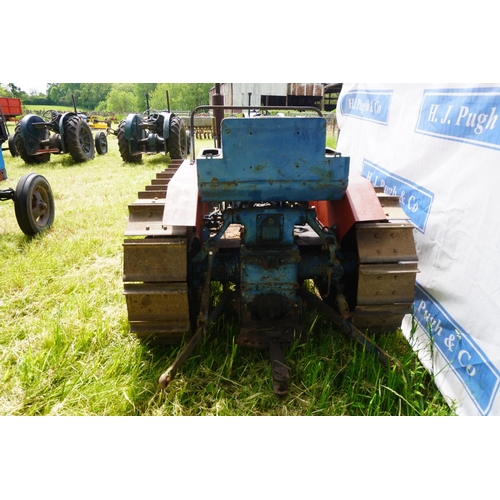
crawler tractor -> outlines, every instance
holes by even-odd
[[[143,154],[153,155],[160,153],[165,154],[169,153],[171,159],[180,159],[185,158],[188,151],[187,133],[184,122],[181,118],[170,112],[169,98],[167,92],[167,109],[162,111],[149,110],[149,97],[146,93],[147,110],[143,115],[132,113],[121,121],[116,132],[120,154],[124,162],[131,163],[141,163]]]
[[[106,134],[101,130],[94,137],[88,124],[86,115],[77,112],[75,102],[73,98],[74,112],[59,112],[55,110],[47,110],[42,117],[34,114],[28,114],[16,125],[14,137],[16,149],[26,164],[37,164],[49,162],[51,154],[70,154],[74,162],[79,163],[94,159],[96,150],[98,154],[106,154],[108,148]]]
[[[141,338],[157,343],[186,343],[178,357],[158,380],[162,388],[166,387],[230,299],[239,314],[240,330],[236,340],[239,345],[268,350],[272,368],[273,391],[279,395],[287,394],[292,373],[286,363],[284,348],[303,334],[303,307],[307,303],[331,319],[342,333],[363,343],[375,352],[383,362],[392,363],[391,358],[367,338],[366,331],[395,331],[412,307],[417,264],[412,225],[400,207],[398,198],[378,193],[367,179],[349,175],[349,159],[326,146],[326,120],[316,108],[300,108],[299,111],[314,111],[317,116],[299,117],[266,116],[222,119],[226,105],[195,108],[190,117],[192,131],[196,112],[210,108],[218,118],[216,147],[203,149],[194,158],[194,136],[191,132],[191,159],[173,161],[129,207],[129,217],[124,244],[124,288],[131,331]],[[220,282],[222,297],[212,310],[211,282]],[[261,107],[266,112],[279,108]]]

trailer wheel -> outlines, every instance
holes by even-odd
[[[50,227],[54,219],[54,200],[52,190],[47,180],[43,176],[33,173],[25,175],[21,178],[16,188],[14,196],[15,215],[18,223],[22,231],[29,236],[33,236]]]
[[[125,138],[125,132],[126,120],[122,120],[119,124],[116,135],[117,135],[119,150],[123,161],[127,163],[142,163],[142,155],[135,155],[135,156],[130,153],[129,141]]]
[[[75,162],[84,162],[93,159],[95,155],[94,142],[92,132],[86,121],[77,116],[72,116],[66,121],[65,138],[66,147]]]
[[[106,154],[108,151],[108,144],[106,134],[101,131],[96,134],[95,139],[95,148],[98,154],[101,155]]]
[[[39,164],[48,162],[50,159],[50,153],[31,155],[29,154],[24,141],[23,137],[21,137],[20,128],[21,122],[18,122],[15,128],[14,140],[14,144],[17,152],[19,154],[26,164]],[[36,137],[32,140],[46,139],[50,136],[48,131],[38,131],[40,137]]]
[[[8,140],[8,147],[10,152],[13,157],[15,157],[19,156],[15,143],[15,136],[13,135],[9,135]]]
[[[168,148],[170,155],[171,159],[185,159],[187,155],[187,138],[186,129],[183,120],[179,117],[173,115],[170,125],[169,136],[167,140],[168,144]]]

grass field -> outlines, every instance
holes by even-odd
[[[402,371],[388,370],[358,344],[345,342],[328,322],[311,311],[306,311],[307,342],[294,344],[285,355],[293,373],[289,395],[277,399],[272,390],[271,371],[266,352],[241,348],[234,343],[237,326],[234,316],[229,311],[211,328],[208,336],[189,359],[166,391],[159,390],[158,378],[179,352],[180,346],[155,348],[142,344],[129,332],[125,302],[122,292],[122,241],[128,215],[128,205],[168,162],[168,156],[147,156],[139,166],[121,162],[115,136],[109,136],[109,153],[84,164],[74,164],[69,155],[52,155],[50,162],[39,166],[30,166],[4,152],[9,180],[2,183],[2,188],[13,187],[23,175],[33,171],[46,176],[55,195],[55,222],[49,231],[32,239],[23,235],[16,222],[13,202],[0,203],[0,252],[3,266],[0,278],[0,415],[449,415],[453,414],[400,332],[376,338],[379,344],[402,362]]]

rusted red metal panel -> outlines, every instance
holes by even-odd
[[[323,84],[319,83],[289,83],[288,85],[287,94],[297,96],[314,96],[323,97]]]
[[[318,219],[327,227],[334,225],[338,226],[340,239],[344,236],[355,222],[380,221],[388,220],[381,206],[374,188],[370,181],[360,176],[354,176],[349,178],[349,185],[343,199],[339,201],[315,201],[309,202],[309,206],[315,206]]]

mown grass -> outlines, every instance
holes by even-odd
[[[297,342],[285,353],[293,374],[289,394],[284,398],[277,398],[272,391],[271,370],[266,352],[242,348],[235,344],[236,320],[230,309],[214,325],[166,391],[159,390],[158,377],[171,363],[182,346],[148,347],[129,333],[125,302],[122,292],[122,241],[128,215],[127,205],[137,199],[137,193],[168,163],[168,156],[157,155],[146,157],[141,165],[124,164],[119,155],[115,136],[109,136],[109,153],[84,164],[74,164],[69,155],[53,155],[49,163],[35,167],[26,165],[21,159],[4,154],[9,179],[1,187],[15,186],[22,175],[34,171],[48,178],[55,196],[56,214],[53,227],[46,233],[31,239],[23,235],[16,223],[12,201],[0,204],[0,253],[3,268],[0,277],[0,414],[5,415],[447,415],[453,414],[400,332],[378,338],[379,344],[401,361],[403,371],[388,370],[358,344],[343,341],[329,323],[310,310],[306,310],[307,342]]]

